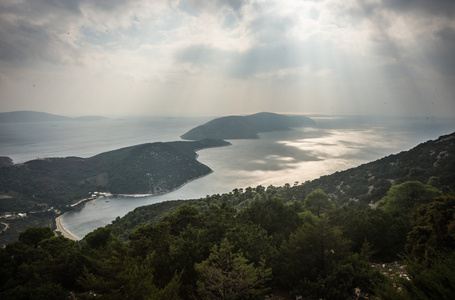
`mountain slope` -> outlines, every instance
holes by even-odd
[[[375,203],[382,198],[391,186],[411,180],[420,181],[424,183],[430,183],[445,192],[451,191],[455,191],[455,133],[443,136],[435,140],[431,140],[420,144],[410,150],[385,157],[376,161],[364,164],[358,167],[328,175],[296,187],[297,191],[304,194],[308,193],[317,188],[323,189],[333,200],[339,204],[344,204],[352,201],[367,204]]]
[[[388,156],[373,162],[367,163],[358,167],[339,172],[294,186],[276,187],[270,186],[266,188],[259,186],[254,188],[236,189],[231,193],[193,200],[184,200],[169,201],[137,208],[123,217],[116,220],[110,226],[125,239],[140,225],[149,224],[155,224],[165,216],[173,212],[182,204],[194,205],[202,211],[206,210],[210,205],[219,205],[225,203],[238,209],[242,209],[249,206],[256,201],[262,201],[269,198],[278,197],[287,202],[298,200],[303,201],[309,193],[317,189],[323,189],[338,206],[346,204],[355,203],[361,207],[365,207],[382,199],[391,186],[411,180],[420,181],[424,183],[430,182],[446,193],[455,191],[455,132],[435,140],[425,142],[408,151],[404,151],[398,154]]]
[[[298,127],[310,125],[316,123],[311,119],[304,116],[289,116],[263,112],[247,116],[231,116],[219,118],[212,120],[207,123],[194,128],[181,136],[182,139],[190,140],[211,139],[258,139],[258,133],[265,132],[289,130],[293,127]]]

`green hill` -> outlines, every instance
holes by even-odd
[[[182,139],[189,140],[212,139],[255,139],[259,138],[257,133],[266,132],[290,130],[294,127],[301,127],[316,124],[313,120],[304,116],[289,116],[272,113],[263,112],[247,116],[230,116],[219,118],[212,120],[207,123],[194,128],[181,136]]]
[[[3,158],[4,163],[0,170],[0,195],[9,195],[8,201],[2,201],[1,211],[21,211],[40,208],[40,204],[46,206],[62,206],[70,204],[76,200],[88,197],[90,192],[96,191],[117,194],[156,194],[168,192],[179,187],[187,182],[210,173],[211,169],[196,160],[197,156],[196,151],[203,148],[225,146],[230,144],[220,140],[207,140],[191,142],[149,143],[124,148],[103,153],[89,158],[71,157],[38,159],[19,164],[8,164],[8,158]]]
[[[367,205],[375,203],[382,198],[391,186],[402,183],[406,181],[418,181],[436,186],[444,192],[455,191],[455,133],[447,135],[442,136],[435,140],[431,140],[420,144],[412,149],[396,154],[390,155],[379,160],[364,164],[358,167],[328,175],[296,187],[297,190],[305,194],[317,188],[323,189],[336,202],[340,205],[348,203],[356,203]]]

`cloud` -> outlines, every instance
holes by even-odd
[[[364,14],[369,15],[374,12],[384,10],[402,15],[405,14],[412,14],[417,13],[421,15],[425,15],[426,17],[435,16],[452,17],[455,13],[455,3],[451,0],[434,0],[430,1],[426,0],[376,0],[378,1],[370,0],[355,0],[353,1],[346,1],[348,8],[353,12],[360,8]]]
[[[72,63],[78,64],[82,63],[86,54],[87,44],[100,45],[106,50],[115,43],[117,47],[129,47],[127,43],[121,44],[128,35],[132,33],[131,28],[152,25],[154,21],[153,15],[158,15],[167,7],[167,3],[163,3],[159,1],[127,0],[108,1],[104,0],[94,1],[85,0],[81,1],[63,0],[27,0],[25,1],[1,1],[0,6],[0,61],[12,65],[32,65],[43,61],[57,64]]]
[[[444,76],[453,76],[455,63],[449,57],[455,53],[454,33],[455,25],[452,20],[455,13],[455,1],[445,0],[428,1],[422,0],[395,0],[361,1],[357,0],[349,3],[342,12],[347,12],[353,22],[357,22],[369,38],[371,53],[380,56],[384,64],[396,64],[406,68],[420,69],[427,73],[433,70]]]
[[[386,8],[392,10],[402,13],[409,12],[417,12],[422,13],[426,15],[436,15],[450,17],[454,16],[455,12],[455,2],[451,0],[430,0],[432,1],[424,0],[383,0],[381,4]]]
[[[286,44],[279,44],[271,46],[258,46],[238,55],[238,59],[233,63],[233,67],[231,73],[234,77],[241,78],[247,78],[253,76],[257,73],[267,72],[299,67],[307,63],[315,63],[309,59],[305,59],[305,55],[304,55],[307,45],[303,43],[295,43],[289,42]]]
[[[175,64],[187,64],[193,66],[192,70],[197,70],[199,74],[205,71],[216,70],[218,76],[246,80],[250,78],[265,79],[275,78],[281,81],[286,78],[294,82],[299,76],[308,75],[309,69],[315,77],[334,72],[342,73],[345,65],[356,59],[322,36],[315,35],[304,41],[293,41],[285,38],[282,43],[256,44],[244,51],[236,50],[226,50],[211,46],[201,44],[188,46],[177,51],[174,57]]]
[[[128,86],[139,100],[133,103],[153,103],[155,109],[166,106],[166,99],[176,99],[184,94],[197,105],[220,110],[230,106],[231,99],[238,99],[239,106],[255,111],[281,106],[274,101],[278,98],[292,111],[296,107],[322,111],[328,109],[357,110],[361,102],[366,108],[373,99],[383,103],[382,98],[389,98],[387,103],[400,102],[404,108],[416,98],[439,97],[453,101],[454,90],[455,62],[452,57],[455,49],[454,1],[356,0],[328,0],[322,1],[278,0],[79,0],[2,0],[0,4],[0,87],[13,106],[13,101],[23,101],[22,107],[41,90],[40,99],[68,99],[68,86],[81,93],[73,101],[83,98],[97,107],[105,107],[107,95],[119,100],[118,107],[125,102]],[[294,99],[318,99],[318,102],[300,103]],[[29,87],[31,82],[38,82],[37,87],[29,92],[23,86]]]
[[[240,15],[242,8],[250,2],[249,0],[214,0],[210,1],[198,0],[180,0],[179,7],[191,13],[196,13],[202,10],[208,10],[212,11],[222,9],[229,8]]]
[[[77,6],[73,5],[74,1],[63,1],[37,0],[39,1],[21,2],[12,1],[10,2],[2,2],[0,9],[0,38],[1,42],[0,51],[0,61],[6,62],[10,64],[25,63],[42,60],[51,61],[57,63],[62,62],[64,55],[64,49],[71,45],[64,39],[68,29],[66,25],[80,15],[80,11]]]
[[[455,76],[455,61],[454,57],[455,49],[455,28],[451,27],[444,27],[435,33],[435,38],[436,40],[429,50],[428,56],[430,61],[433,65],[441,74],[445,74],[449,76]]]
[[[277,16],[270,14],[264,14],[252,20],[249,26],[253,36],[257,37],[259,43],[272,44],[280,43],[286,39],[286,35],[289,31],[295,24],[293,20],[289,17],[285,16]]]

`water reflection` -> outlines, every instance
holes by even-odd
[[[389,126],[364,124],[348,125],[348,123],[334,124],[324,123],[318,127],[297,129],[292,131],[263,133],[260,140],[231,140],[232,146],[198,151],[200,162],[210,167],[214,173],[189,183],[178,190],[168,194],[140,199],[132,198],[111,199],[108,203],[100,201],[87,205],[80,211],[71,213],[63,218],[63,225],[77,236],[80,237],[100,226],[105,226],[118,216],[122,216],[136,207],[169,200],[201,198],[212,194],[229,192],[236,188],[274,185],[279,186],[297,181],[302,182],[343,170],[395,153],[408,149],[429,138],[437,138],[441,133],[441,129],[435,128],[432,137],[422,133],[421,126],[408,126],[400,127],[395,124]],[[454,128],[450,125],[446,133],[450,133]],[[342,122],[341,118],[335,122]]]

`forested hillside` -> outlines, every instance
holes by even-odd
[[[321,188],[339,205],[355,202],[365,205],[375,203],[382,198],[391,186],[411,180],[415,180],[430,184],[446,192],[455,190],[455,133],[448,135],[442,136],[436,140],[428,141],[419,145],[408,151],[404,151],[398,154],[390,155],[384,158],[344,171],[335,173],[303,184],[296,188],[298,192],[305,194],[316,188]]]
[[[344,171],[321,177],[312,181],[280,187],[271,186],[267,187],[260,186],[235,189],[231,193],[219,195],[213,195],[204,199],[187,201],[186,203],[197,206],[202,212],[212,204],[219,205],[224,203],[237,209],[248,207],[257,200],[269,199],[276,196],[287,202],[298,200],[303,201],[307,195],[316,189],[320,189],[327,193],[335,205],[340,206],[345,205],[363,208],[373,206],[384,197],[387,191],[394,185],[410,181],[417,181],[431,185],[447,193],[455,191],[455,132],[433,141],[428,141],[417,146],[410,150],[393,155]],[[112,225],[115,230],[125,237],[139,225],[148,224],[154,224],[164,216],[174,211],[183,202],[179,201],[171,201],[137,208],[122,219],[115,220]]]
[[[62,237],[54,237],[50,228],[30,228],[21,234],[18,241],[0,249],[0,298],[6,299],[228,299],[452,299],[455,288],[455,199],[452,181],[455,133],[420,145],[411,150],[349,170],[302,184],[236,189],[229,193],[188,201],[171,201],[139,208],[114,222],[111,226],[96,229],[78,243]],[[374,191],[376,180],[387,180],[392,184],[373,200],[361,197],[366,191],[357,188],[354,180],[350,189],[339,183],[354,178],[365,178]],[[349,199],[344,201],[334,193],[327,193],[319,186],[348,193]],[[330,186],[331,177],[336,187]]]
[[[0,167],[0,195],[8,196],[0,207],[1,211],[20,211],[39,210],[51,206],[63,208],[77,200],[89,197],[91,192],[97,191],[118,194],[157,194],[171,191],[189,181],[210,173],[211,169],[196,160],[197,156],[196,151],[203,148],[225,146],[231,144],[220,140],[206,140],[204,141],[157,143],[152,143],[133,146],[107,152],[88,158],[73,157],[59,158],[49,158],[34,160],[21,164],[8,164],[8,158],[3,158],[4,163]]]
[[[455,196],[442,194],[438,189],[412,180],[390,188],[377,209],[362,209],[350,207],[337,208],[322,190],[315,190],[302,201],[285,202],[277,194],[273,197],[256,201],[241,211],[224,204],[210,206],[201,213],[197,207],[185,204],[156,224],[140,226],[130,234],[126,242],[119,240],[111,228],[98,228],[78,243],[59,236],[55,238],[50,228],[30,228],[21,234],[18,241],[0,250],[0,298],[5,299],[195,299],[353,299],[438,299],[451,299],[455,286],[455,233]],[[388,263],[394,259],[404,259],[400,262]]]

